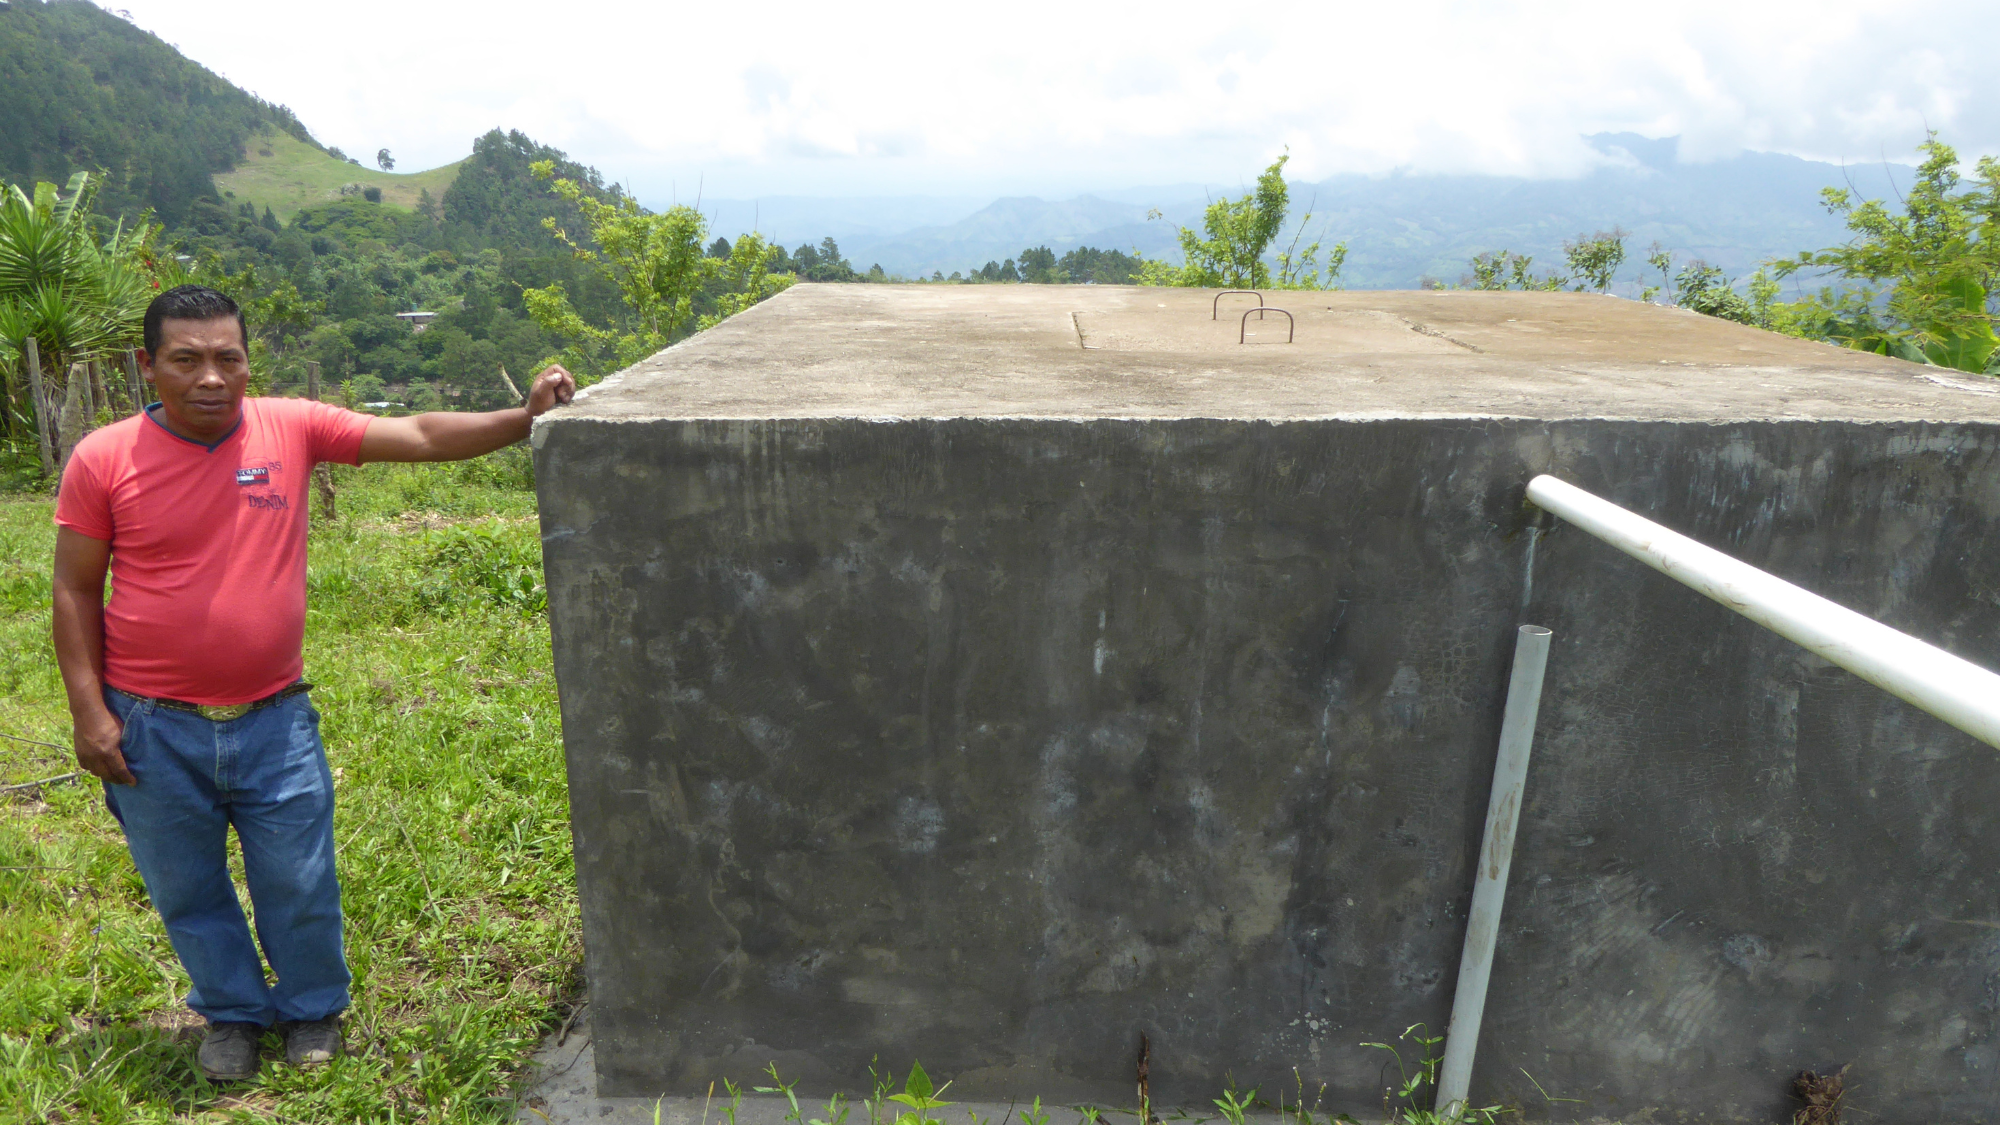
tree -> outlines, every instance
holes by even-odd
[[[1131,284],[1145,262],[1139,255],[1084,246],[1072,249],[1057,258],[1049,248],[1044,246],[1025,249],[1014,266],[1013,278],[1030,283],[1057,284]],[[953,273],[948,280],[978,282],[995,282],[1003,279],[1003,263],[988,260],[984,266],[968,270],[965,274]],[[947,280],[939,270],[932,280]]]
[[[789,286],[793,278],[782,273],[773,274],[769,268],[774,260],[771,247],[755,232],[740,236],[725,258],[708,260],[715,265],[712,276],[721,283],[715,311],[702,317],[698,327],[704,330]]]
[[[709,247],[706,255],[711,258],[726,258],[730,256],[731,246],[727,239],[719,236]]]
[[[1322,245],[1317,239],[1303,248],[1299,245],[1313,216],[1310,205],[1301,218],[1287,247],[1276,255],[1277,272],[1273,279],[1273,287],[1280,289],[1339,289],[1338,280],[1349,248],[1345,242],[1337,243],[1328,253],[1324,266],[1324,279],[1321,273],[1322,266],[1317,259]]]
[[[1711,316],[1747,324],[1756,324],[1758,320],[1749,301],[1735,290],[1733,283],[1718,267],[1695,258],[1683,266],[1674,279],[1674,303],[1680,307]]]
[[[1254,192],[1239,199],[1219,199],[1210,204],[1204,214],[1202,234],[1182,226],[1177,232],[1184,263],[1177,267],[1159,260],[1140,263],[1135,280],[1142,284],[1197,287],[1323,289],[1338,288],[1348,244],[1338,242],[1328,253],[1324,263],[1319,262],[1320,241],[1300,246],[1313,213],[1308,207],[1288,245],[1276,255],[1276,274],[1265,257],[1286,221],[1290,197],[1282,172],[1290,156],[1283,153],[1259,175]],[[1160,217],[1156,210],[1148,218]]]
[[[581,243],[551,217],[544,220],[545,227],[600,276],[617,287],[629,317],[623,327],[592,326],[577,312],[563,281],[521,291],[530,317],[545,330],[572,342],[560,357],[582,378],[595,378],[633,363],[672,342],[785,288],[791,278],[768,272],[769,255],[762,240],[753,234],[739,238],[727,260],[705,255],[706,219],[692,207],[678,204],[661,213],[649,213],[626,195],[599,198],[577,181],[557,176],[554,160],[543,159],[532,165],[533,174],[579,211],[589,226],[589,246]],[[715,314],[700,318],[695,304],[711,281],[722,280]]]
[[[396,163],[390,151],[386,147],[378,150],[375,158],[378,165],[384,172],[393,171]]]
[[[828,236],[816,247],[810,244],[802,244],[791,257],[789,269],[800,280],[814,282],[848,282],[858,280],[861,276],[843,256],[834,238]]]
[[[1139,257],[1114,250],[1100,250],[1086,245],[1065,253],[1056,268],[1069,283],[1130,284],[1143,262]]]
[[[1185,263],[1177,268],[1162,262],[1149,262],[1141,274],[1143,284],[1231,288],[1263,288],[1272,284],[1271,272],[1263,257],[1282,227],[1288,207],[1288,190],[1281,172],[1290,155],[1284,153],[1259,176],[1253,193],[1236,200],[1225,198],[1212,202],[1205,211],[1202,235],[1182,226],[1177,234]]]
[[[1671,251],[1656,240],[1649,249],[1646,260],[1648,267],[1659,272],[1661,276],[1661,284],[1656,286],[1648,285],[1642,291],[1640,300],[1650,302],[1663,290],[1670,291],[1672,287],[1670,274],[1672,269],[1673,256]]]
[[[1607,291],[1626,258],[1625,240],[1629,234],[1621,228],[1615,227],[1609,231],[1599,231],[1588,237],[1579,234],[1575,240],[1564,242],[1565,257],[1576,292],[1593,291],[1602,293]]]
[[[385,401],[387,392],[382,380],[373,373],[361,373],[348,380],[343,381],[341,385],[341,398],[348,409],[358,409],[370,403]]]
[[[1046,245],[1023,250],[1018,260],[1017,269],[1023,282],[1046,284],[1060,283],[1065,279],[1058,269],[1057,256]]]
[[[1469,273],[1460,281],[1463,287],[1478,290],[1527,290],[1554,291],[1563,288],[1569,279],[1560,275],[1552,274],[1537,279],[1532,272],[1533,257],[1504,250],[1476,254],[1468,263]]]
[[[408,383],[404,393],[405,405],[413,414],[443,409],[443,397],[435,386],[427,381],[419,379]]]
[[[1779,278],[1815,269],[1849,284],[1842,288],[1827,287],[1782,310],[1784,326],[1798,333],[1836,340],[1856,348],[1964,370],[2000,374],[2000,337],[1996,337],[1989,299],[2000,279],[2000,161],[1990,155],[1977,162],[1974,186],[1962,192],[1957,153],[1931,132],[1920,148],[1924,158],[1899,213],[1880,200],[1856,201],[1848,189],[1826,189],[1821,197],[1829,212],[1843,217],[1854,238],[1842,246],[1801,253],[1796,259],[1773,264]]]
[[[1607,292],[1626,256],[1624,241],[1629,235],[1623,229],[1615,228],[1565,241],[1564,252],[1568,273],[1551,272],[1538,277],[1533,272],[1533,257],[1514,253],[1505,249],[1477,254],[1468,263],[1468,271],[1461,279],[1461,287],[1478,290],[1558,291],[1567,288],[1575,292]],[[1441,287],[1428,283],[1425,288]]]
[[[213,285],[238,302],[250,331],[248,344],[251,375],[251,394],[267,394],[282,371],[302,381],[302,370],[288,363],[296,346],[311,329],[317,316],[325,312],[325,302],[305,300],[291,280],[280,276],[268,283],[253,264],[232,275],[216,267],[211,272]]]

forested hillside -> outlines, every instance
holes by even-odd
[[[244,303],[251,327],[255,387],[280,394],[302,391],[308,364],[318,363],[324,383],[352,403],[388,402],[407,409],[492,407],[512,400],[504,371],[519,379],[561,354],[587,379],[606,373],[584,343],[625,337],[641,319],[615,280],[620,267],[582,257],[596,250],[584,211],[531,174],[531,164],[547,162],[551,177],[577,185],[581,199],[616,202],[626,198],[595,171],[517,132],[490,131],[457,165],[397,175],[384,152],[379,172],[318,144],[296,116],[238,89],[156,37],[86,0],[17,0],[0,11],[0,179],[26,192],[13,218],[30,225],[54,221],[28,205],[38,182],[62,188],[79,171],[94,177],[85,202],[100,239],[118,224],[133,231],[150,215],[159,226],[121,252],[157,283],[187,276],[226,289]],[[23,375],[26,337],[39,337],[44,358],[70,360],[103,350],[63,344],[67,330],[32,292],[0,292],[0,438],[16,456],[31,427]],[[743,268],[723,269],[739,230],[711,231],[691,212],[667,225],[710,256],[689,274],[685,330],[741,305]],[[756,242],[759,273],[829,281],[866,279],[824,238],[786,254]],[[531,315],[523,294],[560,288],[569,319],[555,326]],[[421,329],[402,313],[435,313]],[[550,222],[578,241],[567,245],[547,228]],[[637,222],[665,221],[640,209]],[[75,324],[96,314],[72,309]]]
[[[543,334],[522,312],[521,289],[561,281],[586,319],[615,323],[624,312],[614,287],[585,269],[541,224],[545,217],[579,230],[580,215],[527,174],[530,161],[553,159],[564,174],[605,192],[599,175],[520,135],[495,131],[476,141],[472,158],[438,176],[396,177],[356,167],[319,145],[289,110],[262,102],[182,55],[155,36],[85,0],[15,0],[0,18],[0,177],[31,192],[36,181],[63,184],[78,170],[99,176],[94,211],[130,226],[150,210],[162,225],[158,252],[178,256],[203,279],[232,290],[250,309],[262,382],[279,391],[301,384],[306,361],[318,361],[329,385],[351,381],[360,400],[407,399],[422,405],[488,405],[508,398],[499,369],[525,372],[564,344]],[[289,208],[288,223],[269,208],[283,180],[254,174],[276,157],[297,181],[302,160],[323,180],[325,167],[353,168],[352,182],[334,187],[334,201]],[[422,186],[385,203],[379,182],[394,179],[438,185],[437,196]],[[420,334],[394,313],[436,310],[440,319]]]
[[[177,236],[180,251],[204,262],[249,304],[273,390],[300,385],[306,360],[319,362],[328,383],[351,381],[357,401],[394,400],[416,407],[497,405],[508,397],[499,369],[521,375],[564,345],[536,327],[523,308],[521,290],[561,282],[586,320],[616,324],[624,312],[617,289],[584,266],[542,226],[546,218],[573,232],[586,226],[578,210],[530,177],[529,164],[546,159],[602,197],[612,197],[597,173],[520,134],[493,131],[474,141],[473,152],[441,199],[424,198],[416,211],[397,210],[362,196],[300,209],[287,224],[252,204],[199,203]],[[395,313],[435,311],[437,319],[419,333]]]
[[[185,220],[197,198],[216,195],[212,176],[235,166],[250,138],[268,130],[320,147],[290,110],[257,99],[185,57],[157,37],[85,0],[14,0],[0,15],[0,179],[30,186],[37,180],[62,183],[76,170],[106,173],[97,206],[105,213],[135,213],[149,207],[170,224]]]

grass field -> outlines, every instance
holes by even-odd
[[[559,732],[525,450],[458,465],[341,468],[341,519],[313,525],[306,658],[339,795],[336,828],[355,990],[344,1059],[312,1073],[284,1067],[270,1039],[262,1076],[247,1084],[220,1087],[201,1078],[192,1058],[200,1028],[179,1004],[187,985],[94,781],[0,795],[0,1122],[274,1120],[293,1122],[500,1121],[511,1116],[510,1081],[526,1054],[577,991],[580,954]],[[69,726],[49,640],[50,502],[0,498],[0,732],[67,745]],[[0,786],[73,770],[67,751],[0,741]]]
[[[282,222],[304,206],[338,200],[343,185],[356,184],[381,188],[383,204],[413,211],[424,189],[434,198],[439,201],[456,176],[462,161],[425,171],[406,174],[383,172],[373,167],[360,167],[338,160],[284,133],[272,132],[253,139],[246,145],[246,158],[233,170],[213,176],[217,187],[231,203],[252,202],[261,210],[268,205]]]

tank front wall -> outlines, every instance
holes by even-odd
[[[2000,992],[2000,756],[1662,577],[1523,504],[1528,477],[1553,473],[1977,661],[1996,664],[1995,435],[1987,427],[1579,422],[890,420],[616,423],[567,418],[537,432],[537,467],[601,1092],[682,1094],[777,1063],[806,1090],[865,1088],[871,1059],[955,1079],[954,1095],[1130,1102],[1137,1035],[1150,1036],[1155,1097],[1205,1103],[1225,1084],[1326,1083],[1335,1108],[1379,1108],[1385,1054],[1360,1044],[1447,1019],[1516,624],[1556,630],[1474,1096],[1549,1111],[1523,1073],[1585,1116],[1664,1108],[1715,1121],[1772,1120],[1797,1069],[1855,1061],[1867,1105],[1891,1119],[1978,1120],[2000,1099],[1994,1013]]]

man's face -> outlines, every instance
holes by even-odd
[[[143,376],[155,386],[172,427],[192,437],[212,439],[227,431],[238,419],[249,376],[248,359],[238,322],[233,316],[206,320],[167,319],[161,322],[159,347],[155,353],[139,352]]]

